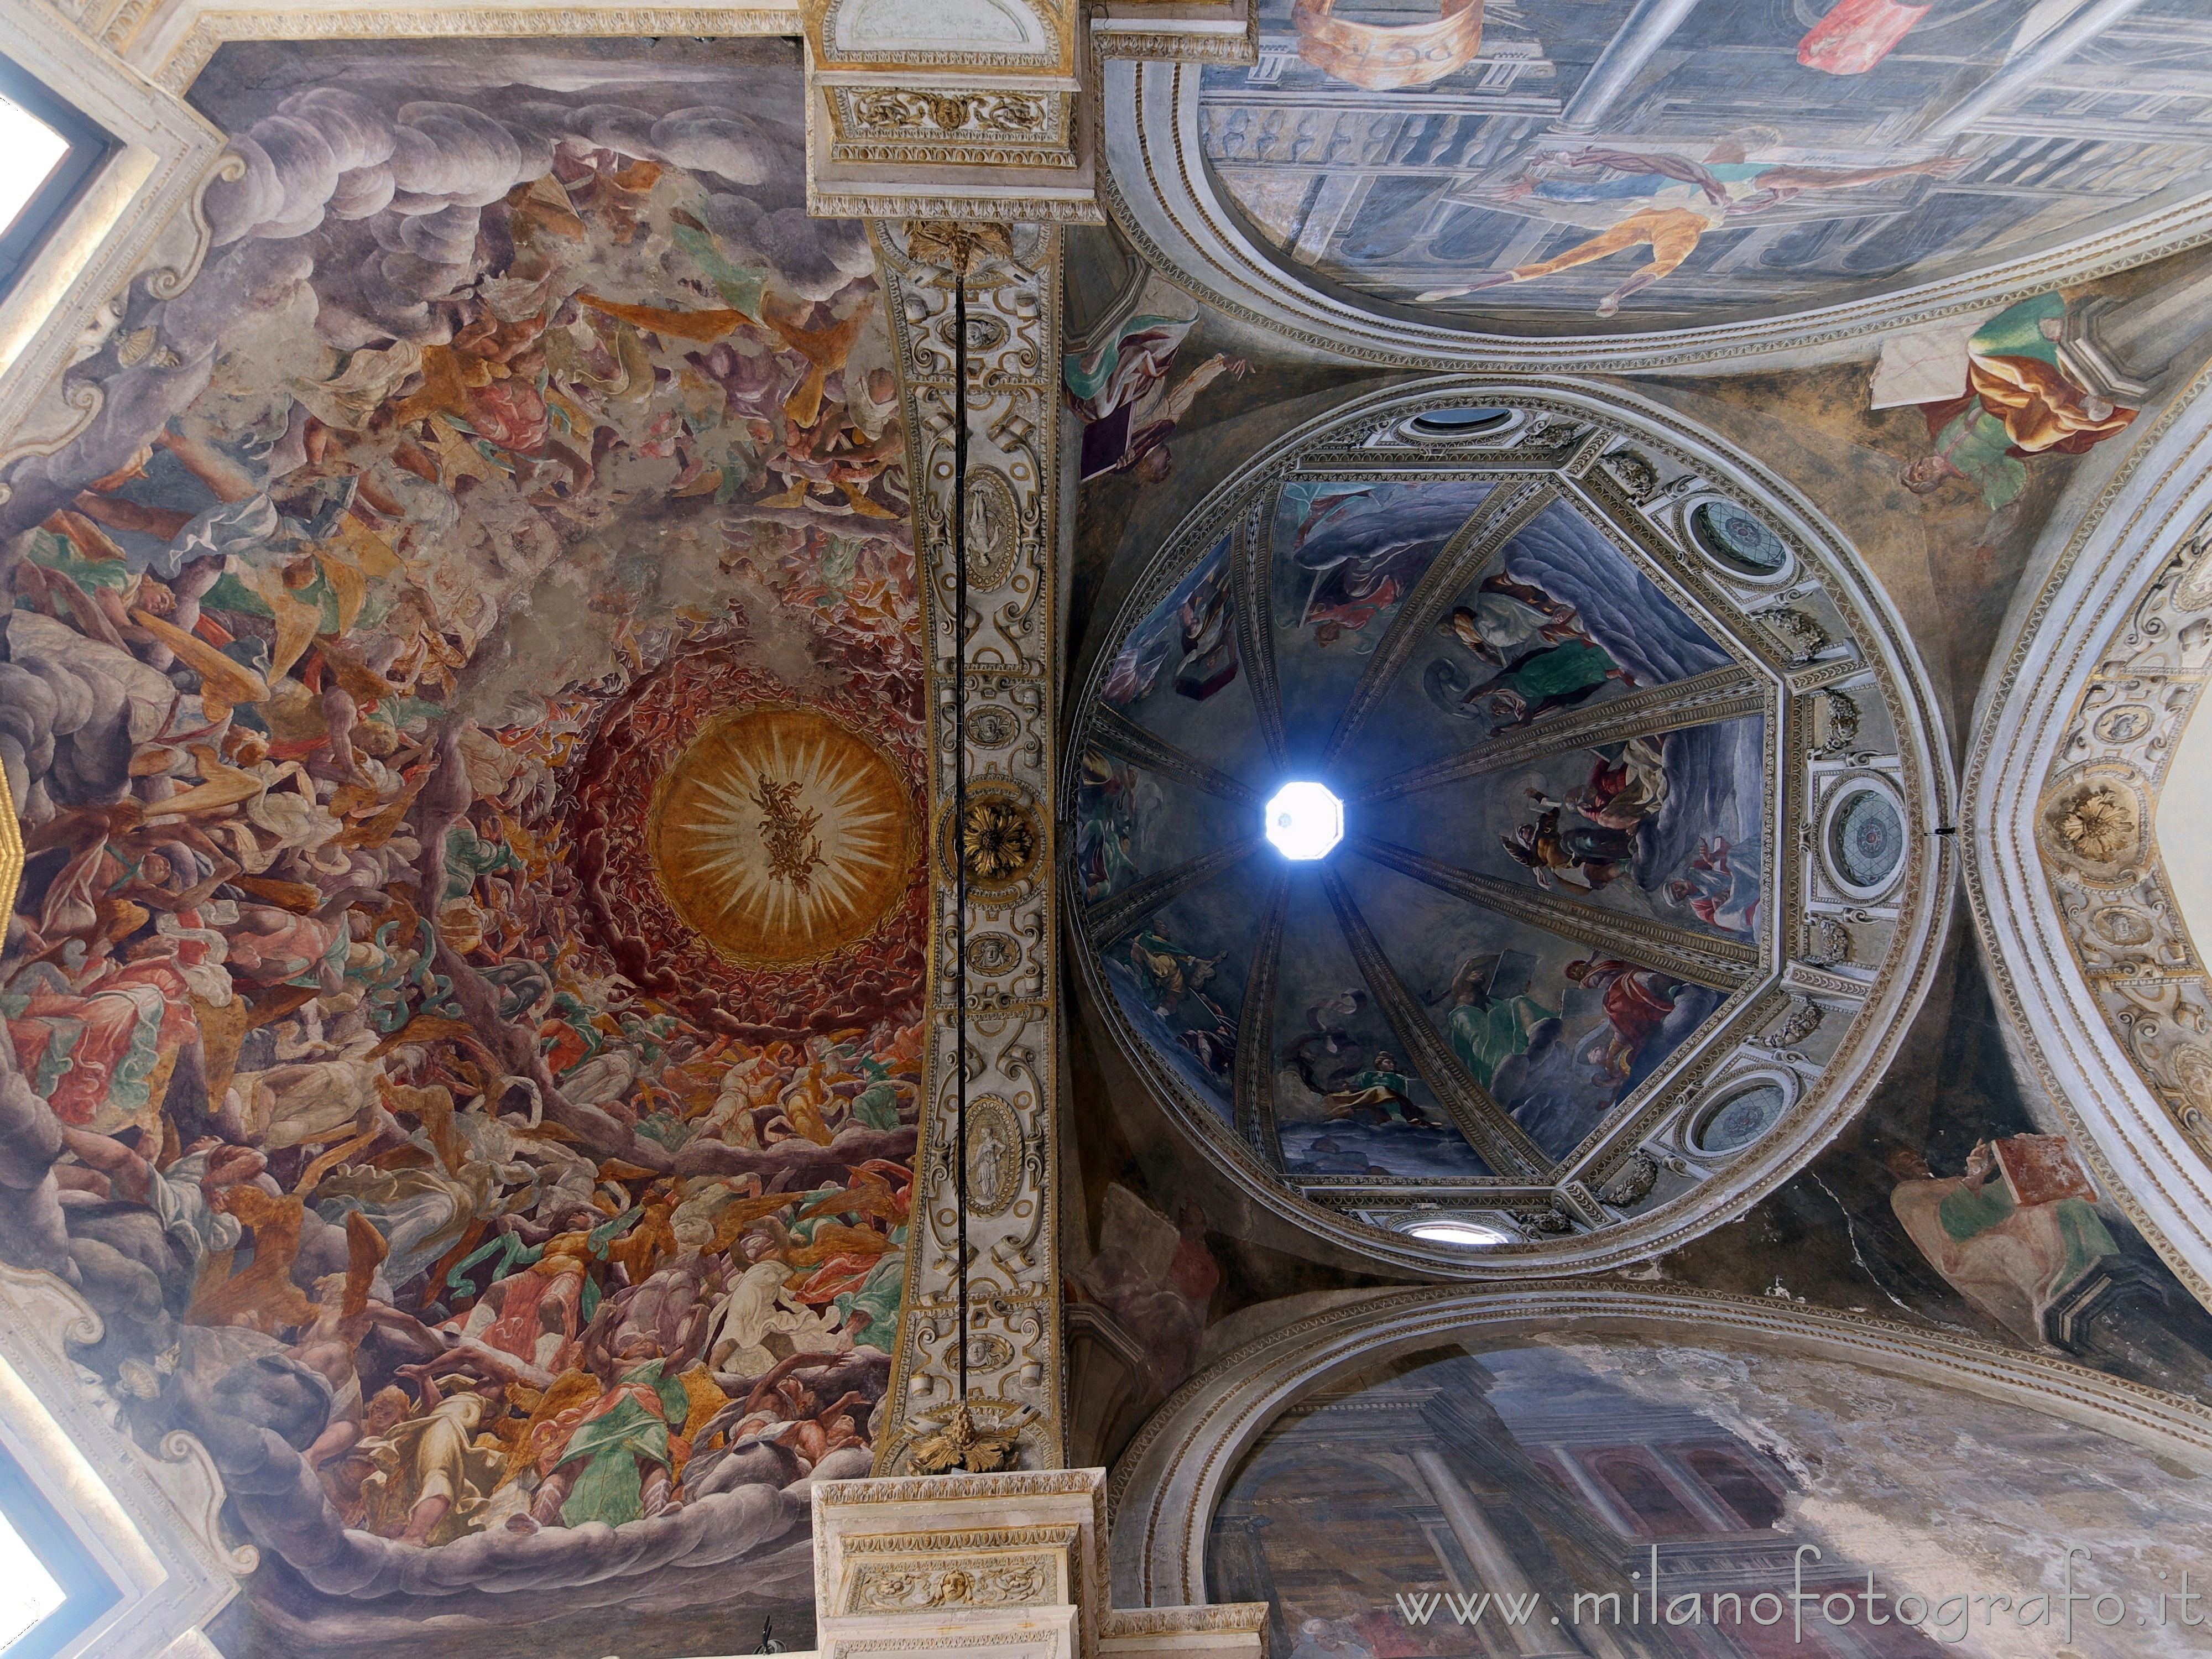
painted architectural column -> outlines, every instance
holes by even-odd
[[[1698,0],[1642,0],[1601,55],[1558,119],[1558,127],[1584,133],[1596,129],[1610,109],[1695,7]]]
[[[1948,140],[1966,131],[1978,120],[2018,98],[2049,72],[2137,9],[2143,0],[2095,0],[2003,64],[1990,77],[1913,136],[1921,142]]]
[[[908,221],[872,225],[897,349],[928,651],[933,913],[927,1085],[902,1321],[887,1422],[878,1426],[878,1473],[914,1469],[916,1443],[947,1429],[958,1406],[957,1159],[966,1158],[969,1193],[968,1399],[977,1430],[1015,1436],[1018,1467],[1051,1468],[1064,1462],[1054,1101],[1060,1019],[1052,847],[1052,748],[1058,626],[1055,612],[1061,234],[1054,226]],[[956,289],[964,280],[967,326],[967,487],[964,505],[954,501]],[[968,945],[967,1146],[955,1145],[958,1010],[953,1000],[954,941],[964,923]],[[955,823],[952,705],[956,672],[967,682],[967,813]],[[969,610],[955,624],[952,514],[964,510]],[[970,902],[964,919],[954,908],[954,860],[965,860]]]
[[[1499,1599],[1535,1598],[1535,1588],[1458,1476],[1438,1450],[1430,1447],[1413,1447],[1408,1454],[1429,1486],[1453,1534],[1474,1569],[1480,1588]],[[1534,1659],[1545,1656],[1581,1656],[1584,1650],[1541,1610],[1542,1603],[1527,1623],[1502,1625],[1516,1653]]]

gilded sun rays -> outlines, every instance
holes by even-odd
[[[769,965],[817,960],[872,931],[907,888],[915,853],[911,799],[896,763],[861,735],[818,711],[757,703],[725,714],[705,726],[657,786],[649,827],[653,864],[669,898],[681,915],[725,956],[741,963]]]

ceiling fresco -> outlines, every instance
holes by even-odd
[[[1382,302],[1396,315],[1525,336],[1665,331],[1786,317],[2030,260],[2198,198],[2208,185],[2210,24],[2188,4],[2091,5],[2085,0],[1903,6],[1880,0],[1680,0],[1631,7],[1625,0],[1412,4],[1264,0],[1257,64],[1206,69],[1197,119],[1205,160],[1255,235],[1305,281]]]
[[[918,603],[890,346],[862,227],[804,215],[800,64],[790,42],[228,47],[194,92],[244,165],[207,195],[214,249],[195,283],[167,297],[141,283],[76,371],[106,398],[83,435],[9,472],[0,523],[15,542],[0,749],[30,854],[0,973],[3,1259],[62,1273],[107,1321],[86,1352],[147,1446],[183,1426],[210,1446],[261,1559],[232,1654],[419,1650],[423,1628],[480,1644],[623,1618],[632,1656],[751,1647],[766,1618],[802,1645],[811,1615],[806,1478],[866,1473],[903,1282],[926,933]]]
[[[1213,1514],[1206,1568],[1211,1598],[1273,1602],[1272,1641],[1297,1659],[1389,1659],[1495,1653],[1538,1630],[1569,1651],[1624,1650],[1662,1659],[1730,1659],[1747,1651],[1819,1655],[2006,1654],[2038,1644],[2114,1658],[2199,1651],[2174,1591],[2212,1571],[2203,1548],[2207,1503],[2188,1464],[2038,1409],[1963,1396],[1949,1387],[1809,1354],[1694,1340],[1685,1334],[1517,1340],[1477,1333],[1363,1368],[1300,1399],[1244,1456]],[[1801,1585],[1808,1598],[1797,1621],[1788,1598]]]
[[[1804,1124],[1823,1060],[1774,1066],[1832,1016],[1771,987],[1777,949],[1797,950],[1790,912],[1810,902],[1895,923],[1913,839],[1863,655],[1803,542],[1692,460],[1595,408],[1433,384],[1314,424],[1222,485],[1170,539],[1098,648],[1075,727],[1071,864],[1096,979],[1125,1041],[1206,1142],[1318,1206],[1396,1232],[1449,1210],[1511,1251],[1585,1237],[1743,1174],[1787,1120]],[[1263,836],[1262,805],[1294,778],[1322,783],[1343,801],[1344,842],[1311,862],[1285,858]],[[1856,754],[1777,752],[1798,683],[1864,685],[1808,710],[1869,717]],[[1893,930],[1820,953],[1856,1005]],[[1778,854],[1784,815],[1820,847],[1812,872]],[[1820,621],[1792,607],[1820,594]]]

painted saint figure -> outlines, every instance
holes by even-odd
[[[663,1514],[681,1506],[674,1491],[674,1469],[689,1449],[677,1437],[688,1418],[690,1398],[650,1335],[633,1334],[623,1340],[617,1355],[599,1362],[606,1391],[586,1405],[571,1408],[546,1426],[538,1464],[543,1476],[527,1514],[509,1519],[509,1529],[520,1531],[599,1521],[612,1526]]]
[[[1696,853],[1683,867],[1683,874],[1668,880],[1665,891],[1677,903],[1686,904],[1701,921],[1724,931],[1747,935],[1755,928],[1759,904],[1759,872],[1723,836],[1700,837]]]
[[[1565,970],[1567,980],[1585,990],[1602,993],[1607,1024],[1584,1041],[1582,1057],[1608,1079],[1626,1083],[1644,1046],[1658,1034],[1686,982],[1674,975],[1613,958],[1588,958],[1570,963]]]
[[[1563,821],[1563,808],[1553,805],[1540,813],[1534,824],[1522,824],[1513,836],[1500,838],[1504,850],[1516,861],[1533,873],[1539,885],[1549,889],[1556,879],[1563,886],[1593,893],[1619,876],[1636,854],[1635,837],[1629,832],[1585,822]],[[1583,879],[1577,880],[1567,872],[1578,870]]]
[[[1966,165],[1963,158],[1946,157],[1873,167],[1821,168],[1790,163],[1750,161],[1742,142],[1731,138],[1711,148],[1701,162],[1671,155],[1631,152],[1594,147],[1546,160],[1571,170],[1609,169],[1616,177],[1592,181],[1537,176],[1524,171],[1490,193],[1496,200],[1537,199],[1565,209],[1551,216],[1574,222],[1589,222],[1573,210],[1617,203],[1622,210],[1592,237],[1552,258],[1484,276],[1470,283],[1429,290],[1416,297],[1421,304],[1452,298],[1493,287],[1546,277],[1638,246],[1649,246],[1650,260],[1601,299],[1595,314],[1613,317],[1624,299],[1668,275],[1686,260],[1705,234],[1734,219],[1761,212],[1808,191],[1857,187],[1905,175],[1945,176]]]
[[[2022,1135],[1976,1144],[1961,1176],[1935,1178],[1917,1152],[1902,1147],[1891,1154],[1891,1168],[1903,1178],[1890,1196],[1893,1209],[1925,1258],[1959,1292],[2024,1341],[2050,1346],[2047,1317],[2106,1260],[2119,1256],[2119,1249],[2094,1208],[2095,1188],[2063,1136]]]
[[[1582,634],[1572,608],[1560,604],[1532,585],[1517,582],[1501,574],[1486,578],[1480,586],[1474,606],[1457,606],[1437,624],[1439,632],[1456,640],[1473,653],[1501,667],[1534,644],[1554,645]]]
[[[1411,1100],[1411,1080],[1400,1068],[1396,1057],[1387,1051],[1377,1051],[1370,1065],[1352,1075],[1341,1088],[1326,1096],[1333,1118],[1340,1120],[1365,1115],[1379,1125],[1394,1121],[1419,1126],[1428,1121]]]
[[[2065,332],[2066,301],[2054,291],[2019,302],[1980,325],[1966,341],[1964,389],[1960,396],[1921,405],[1936,451],[1905,467],[1900,481],[1915,494],[1929,495],[1951,479],[1961,480],[1974,487],[1994,514],[2010,507],[2027,484],[2027,459],[2045,453],[2081,454],[2133,422],[2136,411],[2119,405],[2076,380],[2059,347]]]
[[[1558,1014],[1525,994],[1507,989],[1510,979],[1527,985],[1527,958],[1516,952],[1470,955],[1459,967],[1446,994],[1451,1005],[1444,1026],[1454,1051],[1477,1084],[1490,1090],[1500,1066],[1512,1056],[1540,1050],[1558,1035]]]
[[[1441,659],[1431,663],[1424,684],[1431,700],[1458,718],[1473,718],[1479,707],[1496,730],[1527,726],[1542,715],[1585,702],[1610,679],[1633,688],[1636,679],[1602,647],[1577,632],[1559,643],[1528,651],[1488,679],[1470,684],[1454,664]]]

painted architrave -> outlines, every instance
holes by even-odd
[[[2030,1408],[2112,1436],[2196,1469],[2212,1470],[2212,1409],[2062,1360],[1971,1340],[1937,1335],[1869,1316],[1833,1312],[1766,1298],[1583,1284],[1475,1291],[1445,1287],[1376,1294],[1291,1323],[1227,1356],[1184,1384],[1147,1423],[1115,1466],[1109,1492],[1114,1516],[1110,1558],[1114,1598],[1129,1607],[1200,1601],[1206,1593],[1204,1553],[1210,1520],[1245,1453],[1283,1411],[1317,1387],[1392,1355],[1456,1340],[1620,1334],[1740,1343],[1806,1358],[1841,1362],[1990,1401]]]
[[[2160,687],[2159,717],[2124,742],[2095,730],[2110,692],[2129,678],[2180,668],[2179,632],[2212,609],[2204,561],[2205,517],[2212,509],[2212,368],[2179,390],[2112,466],[2089,472],[2060,503],[2037,562],[2043,576],[2014,600],[2013,644],[1984,686],[1962,784],[1968,898],[2019,1054],[2090,1163],[2102,1188],[2200,1300],[2212,1304],[2212,1062],[2198,1034],[2212,1013],[2212,983],[2173,904],[2149,825],[2164,769],[2196,699],[2201,666]],[[2069,848],[2051,814],[2094,775],[2117,782],[2141,837],[2116,859],[2087,861]],[[2108,908],[2131,917],[2121,945],[2091,925]],[[2138,620],[2156,623],[2149,635],[2134,634]]]
[[[1219,310],[1304,346],[1379,365],[1452,370],[1474,356],[1501,368],[1528,372],[1736,371],[1795,366],[1865,354],[1873,335],[1959,318],[2145,263],[2212,240],[2212,195],[2159,207],[2128,223],[2045,251],[1879,297],[1755,321],[1628,335],[1504,336],[1440,325],[1323,290],[1248,230],[1204,161],[1199,126],[1202,64],[1156,53],[1099,52],[1096,81],[1102,142],[1100,194],[1115,222],[1141,255],[1180,286]]]
[[[223,43],[244,40],[521,38],[664,35],[725,37],[798,34],[802,24],[798,5],[746,4],[639,5],[615,0],[566,0],[566,3],[506,4],[472,0],[448,5],[435,0],[393,0],[383,4],[348,3],[348,0],[308,0],[305,4],[285,4],[277,0],[88,0],[82,25],[106,48],[163,90],[180,96]]]
[[[969,1398],[981,1427],[1020,1426],[1019,1467],[1055,1468],[1064,1458],[1055,1173],[1060,1008],[1051,774],[1059,634],[1059,346],[1062,245],[1057,228],[1032,224],[972,228],[880,221],[871,226],[895,337],[928,647],[933,892],[928,1048],[913,1227],[894,1376],[878,1439],[878,1474],[903,1474],[915,1440],[940,1426],[957,1405],[957,1266],[955,1081],[959,1061],[953,987],[954,887],[952,702],[955,672],[966,672],[969,808],[1002,814],[1006,829],[1034,836],[1034,856],[1002,880],[971,862],[968,928],[1021,941],[1017,949],[969,957],[969,1100],[995,1096],[1018,1126],[1018,1178],[1004,1206],[969,1215]],[[968,550],[971,579],[965,628],[953,614],[954,271],[946,262],[968,249]],[[999,728],[997,742],[978,740],[978,720]]]
[[[1075,960],[1108,1030],[1182,1131],[1250,1200],[1298,1226],[1392,1269],[1464,1280],[1586,1273],[1644,1261],[1737,1218],[1802,1167],[1862,1109],[1929,987],[1948,923],[1953,837],[1931,833],[1950,821],[1954,796],[1942,721],[1915,650],[1889,599],[1840,536],[1794,488],[1646,399],[1584,381],[1451,376],[1370,394],[1302,426],[1225,478],[1163,543],[1103,639],[1118,641],[1284,478],[1449,478],[1514,466],[1509,452],[1461,466],[1441,444],[1410,466],[1402,453],[1370,466],[1413,414],[1473,401],[1511,405],[1529,416],[1517,431],[1584,500],[1616,547],[1691,614],[1706,618],[1768,692],[1767,764],[1788,781],[1771,795],[1768,832],[1778,866],[1771,911],[1761,918],[1759,963],[1704,1029],[1548,1175],[1555,1202],[1589,1229],[1471,1251],[1432,1245],[1296,1191],[1137,1037],[1087,948]],[[1798,914],[1823,902],[1809,815],[1819,805],[1811,690],[1848,679],[1895,734],[1883,763],[1899,778],[1910,838],[1868,981],[1824,973],[1792,956],[1808,933]],[[1601,459],[1619,441],[1759,504],[1795,550],[1781,585],[1736,594],[1661,528],[1666,501],[1632,502],[1613,485]],[[1804,1073],[1805,1085],[1767,1139],[1721,1171],[1705,1171],[1680,1155],[1676,1129],[1734,1071],[1781,1055]],[[1751,623],[1783,603],[1818,606],[1850,636],[1847,654],[1807,667]],[[1640,1153],[1692,1182],[1631,1207],[1601,1208],[1592,1197]],[[1103,649],[1079,671],[1066,768],[1078,764],[1113,654]],[[1411,1204],[1432,1197],[1418,1177],[1371,1177],[1363,1187]],[[1498,1207],[1527,1204],[1526,1182],[1496,1182]],[[1581,434],[1564,449],[1546,433],[1558,425]],[[1463,1182],[1449,1183],[1454,1203],[1469,1203]],[[1062,777],[1063,799],[1076,799],[1073,777]]]

